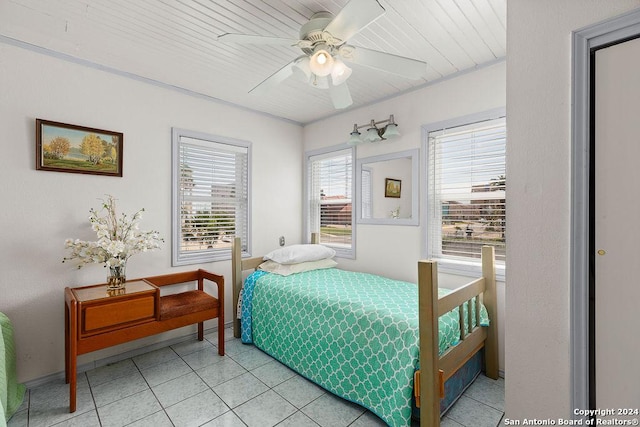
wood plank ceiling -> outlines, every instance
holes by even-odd
[[[297,47],[221,43],[215,39],[223,33],[242,33],[298,39],[300,27],[317,11],[328,11],[336,15],[349,0],[20,0],[1,0],[0,5],[0,40],[43,49],[52,54],[73,58],[101,67],[159,82],[303,124],[344,111],[334,109],[327,92],[291,77],[265,95],[248,94],[248,91],[302,53]],[[502,60],[506,53],[506,0],[379,0],[386,13],[349,40],[349,44],[422,60],[428,63],[423,79],[412,80],[354,64],[348,84],[353,100],[353,108],[420,87],[447,76]]]

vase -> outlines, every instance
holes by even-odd
[[[121,290],[125,288],[126,276],[125,272],[126,266],[125,264],[117,266],[109,266],[109,275],[107,278],[107,290]]]

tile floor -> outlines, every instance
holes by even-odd
[[[62,379],[28,390],[23,406],[8,423],[9,427],[75,426],[80,427],[107,426],[157,427],[172,426],[241,427],[248,426],[269,427],[341,426],[362,427],[385,425],[379,418],[359,406],[336,397],[298,375],[253,346],[245,345],[233,338],[231,329],[226,329],[226,357],[217,356],[217,336],[215,332],[207,335],[204,341],[191,340],[94,369],[78,375],[77,412],[68,414],[68,387]],[[497,427],[503,415],[504,399],[504,380],[495,381],[481,375],[442,419],[442,427]]]

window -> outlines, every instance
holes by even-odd
[[[467,270],[479,263],[483,244],[495,246],[496,260],[504,269],[506,250],[505,244],[506,158],[506,123],[503,110],[456,121],[432,125],[425,127],[427,160],[427,257],[444,261],[444,270]]]
[[[172,259],[173,265],[182,265],[230,259],[232,242],[235,236],[241,237],[244,252],[248,252],[249,224],[249,181],[250,143],[173,128],[173,149],[173,247]]]
[[[353,166],[353,148],[334,148],[332,149],[315,151],[307,154],[307,198],[307,234],[317,232],[320,236],[320,243],[331,247],[336,250],[337,256],[354,257],[354,240],[352,198],[354,193]]]

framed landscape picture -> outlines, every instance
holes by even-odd
[[[104,175],[121,177],[123,161],[123,133],[68,124],[44,120],[36,118],[36,170],[43,170],[76,173]]]
[[[397,198],[401,198],[401,180],[396,179],[386,178],[385,181],[385,197]]]

